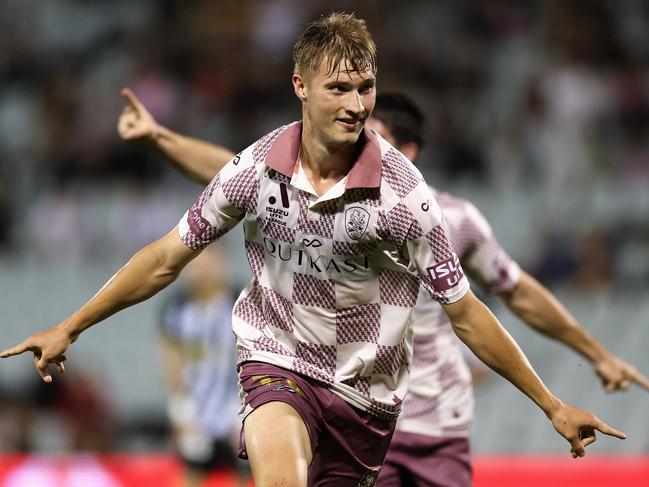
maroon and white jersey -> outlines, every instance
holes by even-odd
[[[412,354],[412,336],[407,333],[420,284],[440,303],[456,302],[468,291],[468,284],[445,230],[441,211],[418,170],[390,144],[366,130],[361,137],[359,155],[347,176],[321,196],[314,193],[298,162],[302,123],[295,122],[265,136],[231,160],[212,181],[179,223],[180,238],[192,249],[204,247],[243,220],[247,255],[254,277],[240,295],[233,310],[233,328],[238,344],[239,362],[260,361],[283,367],[326,383],[332,391],[350,403],[377,416],[390,419],[398,416],[405,393]],[[390,253],[399,253],[399,259],[391,258]]]
[[[453,332],[451,323],[441,307],[422,290],[419,294],[414,313],[414,355],[408,392],[397,426],[397,430],[439,437],[451,437],[468,436],[474,405],[470,371],[463,357],[460,341]],[[464,269],[485,290],[492,293],[500,293],[512,290],[519,280],[520,270],[518,266],[499,245],[488,222],[475,206],[467,201],[430,188],[444,214],[452,243]]]

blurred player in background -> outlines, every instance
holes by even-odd
[[[547,415],[556,431],[569,441],[572,455],[579,458],[596,438],[595,430],[624,439],[624,434],[606,425],[591,413],[563,403],[546,388],[516,344],[485,305],[473,295],[449,239],[441,210],[417,169],[385,140],[362,128],[375,106],[376,48],[364,22],[350,14],[331,14],[309,24],[294,45],[293,88],[302,105],[302,121],[279,127],[236,156],[220,172],[170,233],[137,253],[88,303],[56,326],[35,334],[0,355],[5,358],[31,350],[37,371],[46,382],[53,380],[47,365],[51,364],[62,370],[66,351],[83,331],[120,310],[145,300],[171,283],[199,252],[244,219],[247,255],[254,277],[236,302],[232,317],[238,346],[240,383],[245,407],[241,452],[249,458],[257,486],[289,485],[373,486],[389,445],[406,391],[412,351],[410,320],[420,284],[442,305],[456,333],[479,358],[526,394]]]
[[[472,485],[469,440],[474,404],[469,373],[450,322],[439,306],[420,290],[414,314],[414,349],[409,388],[385,462],[377,483],[378,487],[413,486],[466,487]],[[573,317],[544,286],[517,265],[499,244],[487,220],[470,201],[430,188],[444,213],[453,245],[467,274],[486,292],[498,295],[513,314],[535,330],[566,345],[587,359],[607,391],[626,390],[632,381],[649,391],[649,381],[632,366],[614,355]],[[423,144],[424,115],[411,100],[400,94],[377,95],[377,104],[367,127],[373,129],[415,163]]]
[[[414,313],[414,352],[409,387],[385,463],[378,480],[378,486],[415,485],[471,486],[471,468],[468,439],[474,404],[469,370],[462,356],[461,346],[443,309],[421,287]],[[607,391],[626,390],[632,381],[649,390],[649,381],[632,366],[616,357],[587,331],[543,286],[514,262],[498,243],[487,221],[477,208],[468,201],[431,188],[445,216],[452,242],[466,272],[487,292],[498,295],[514,314],[539,332],[568,346],[588,360]],[[235,154],[227,148],[184,136],[159,124],[129,88],[122,91],[127,103],[118,122],[118,132],[124,140],[145,143],[160,152],[182,172],[203,185],[207,185]],[[374,111],[366,125],[377,132],[413,162],[417,160],[423,144],[424,116],[415,104],[406,97],[398,94],[378,94]]]
[[[235,441],[238,437],[239,422],[237,413],[239,406],[236,367],[236,349],[231,327],[231,315],[234,302],[233,292],[228,281],[228,266],[227,257],[218,245],[212,245],[187,266],[184,276],[182,291],[173,297],[164,308],[161,323],[162,353],[165,376],[169,391],[169,416],[173,432],[174,447],[186,467],[185,486],[190,487],[199,486],[212,470],[225,468],[242,471],[242,462],[236,459]]]

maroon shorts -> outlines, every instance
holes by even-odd
[[[254,409],[266,403],[277,401],[287,403],[297,411],[306,425],[310,438],[313,457],[308,473],[308,486],[373,486],[388,448],[396,422],[381,420],[352,406],[331,392],[325,384],[277,366],[258,362],[246,362],[240,367],[240,383],[245,393],[244,403]],[[239,456],[246,459],[245,442],[242,428]]]
[[[472,470],[470,456],[469,440],[465,438],[443,438],[396,431],[377,482],[377,487],[401,487],[405,486],[428,487],[470,487],[472,483]]]

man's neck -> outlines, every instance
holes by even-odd
[[[357,144],[350,144],[344,147],[336,148],[331,148],[322,143],[313,133],[309,133],[306,123],[303,129],[300,151],[300,157],[302,166],[309,181],[319,196],[324,193],[347,175],[353,165],[357,151]]]

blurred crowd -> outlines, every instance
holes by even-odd
[[[366,18],[380,49],[379,90],[405,90],[425,109],[428,117],[425,173],[437,186],[452,186],[462,182],[489,189],[528,188],[560,194],[599,185],[621,192],[643,189],[649,182],[649,4],[640,0],[617,2],[604,0],[492,1],[412,1],[397,5],[386,0],[344,1],[194,1],[166,0],[154,1],[4,0],[0,22],[0,253],[21,251],[28,240],[39,252],[39,242],[48,241],[41,254],[58,259],[58,254],[96,258],[104,253],[104,247],[119,248],[124,255],[166,231],[171,220],[151,217],[148,208],[163,214],[178,213],[158,191],[170,179],[170,170],[153,157],[121,142],[115,132],[121,86],[131,86],[159,121],[179,131],[240,149],[271,128],[300,117],[289,81],[292,43],[303,24],[329,9],[349,9]],[[118,182],[129,207],[148,215],[116,214],[115,221],[131,218],[142,223],[128,242],[118,242],[94,228],[93,210],[84,211],[79,189],[101,187]],[[587,229],[602,233],[605,245],[616,246],[614,231],[608,228]],[[569,241],[575,254],[585,235],[575,235]]]
[[[649,286],[649,226],[646,214],[649,179],[649,3],[643,0],[489,0],[329,1],[301,0],[5,0],[0,3],[0,264],[27,256],[40,262],[91,261],[113,256],[123,259],[172,228],[198,191],[148,151],[122,142],[114,129],[123,104],[119,94],[122,86],[130,86],[160,122],[180,132],[240,150],[273,127],[300,118],[290,82],[292,44],[306,22],[331,10],[351,10],[366,19],[379,47],[379,90],[407,92],[424,110],[428,118],[422,170],[431,184],[443,189],[465,188],[463,195],[471,198],[471,190],[498,196],[513,191],[521,198],[544,195],[536,209],[546,218],[545,202],[556,214],[533,226],[534,249],[527,255],[513,255],[547,284],[566,284],[584,293]],[[55,448],[106,450],[114,445],[115,420],[109,400],[87,380],[85,387],[66,388],[66,380],[57,380],[56,387],[35,385],[20,392],[0,390],[0,451],[46,448],[34,432],[45,424],[66,424],[66,444]],[[589,193],[612,210],[600,215],[591,211]],[[507,227],[493,213],[488,215],[496,228]],[[583,221],[574,221],[574,211],[586,211]],[[83,377],[68,377],[70,381],[83,384]],[[47,422],[48,414],[64,420]],[[587,194],[575,204],[574,194]],[[624,197],[627,204],[612,201]]]
[[[358,1],[236,0],[156,1],[4,0],[0,17],[0,255],[32,250],[46,259],[100,257],[113,248],[123,257],[167,231],[182,211],[166,200],[166,188],[176,184],[172,171],[150,154],[121,142],[114,128],[121,106],[120,87],[131,86],[159,121],[179,131],[240,149],[273,127],[300,117],[290,83],[292,43],[306,21],[332,9],[348,9],[367,19],[380,50],[379,89],[406,91],[425,109],[428,118],[424,173],[436,186],[452,188],[460,183],[487,190],[530,189],[558,196],[597,187],[623,194],[638,193],[649,183],[649,4],[641,0],[455,1]],[[549,244],[537,256],[539,268],[545,260],[568,259],[577,270],[581,244],[594,232],[605,254],[629,243],[618,238],[618,226],[633,226],[631,254],[647,243],[647,231],[623,220],[614,229],[597,222],[579,234],[557,228],[544,228]],[[122,203],[111,215],[108,224],[97,225],[96,192],[117,185]],[[548,278],[559,278],[567,272],[546,272]],[[125,224],[135,226],[128,232],[113,231]],[[603,263],[604,268],[624,267],[624,263]],[[560,256],[551,243],[562,240]]]

